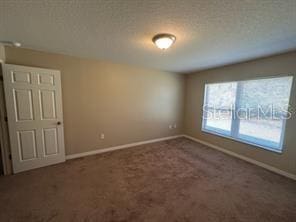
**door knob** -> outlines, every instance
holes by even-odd
[[[57,125],[61,125],[61,122],[59,121],[58,120]]]

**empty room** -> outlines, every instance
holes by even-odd
[[[192,222],[296,222],[296,0],[27,0],[0,0],[0,222],[7,222]]]

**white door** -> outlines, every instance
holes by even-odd
[[[3,68],[4,88],[8,119],[9,133],[12,157],[13,169],[15,173],[45,166],[65,161],[65,155],[63,129],[62,103],[61,88],[60,71],[14,65],[3,64]]]

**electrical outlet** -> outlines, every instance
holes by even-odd
[[[101,133],[100,138],[102,139],[106,138],[105,137],[104,133]]]
[[[177,124],[175,123],[173,126],[174,130],[175,129],[177,128]]]
[[[169,125],[169,129],[172,129],[173,127],[173,125]]]

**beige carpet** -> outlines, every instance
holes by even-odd
[[[13,221],[60,221],[139,222],[191,222],[234,221],[279,222],[284,221],[291,222],[296,221],[296,182],[229,156],[186,139],[181,138],[169,141],[156,143],[74,160],[61,164],[14,175],[0,178],[0,221],[6,222]]]

